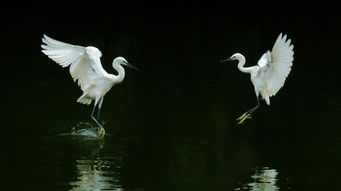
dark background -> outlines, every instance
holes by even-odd
[[[290,2],[246,1],[206,2],[202,1],[180,2],[175,1],[153,2],[116,1],[112,4],[99,2],[78,4],[69,2],[58,1],[49,3],[35,3],[19,4],[22,6],[9,5],[8,12],[3,11],[1,15],[2,25],[2,40],[3,66],[5,78],[7,86],[11,81],[23,82],[22,78],[27,79],[47,80],[56,78],[49,75],[59,75],[65,80],[65,75],[58,71],[57,67],[51,64],[46,64],[46,59],[42,56],[32,59],[32,55],[40,55],[41,35],[45,34],[62,41],[86,46],[91,45],[98,47],[103,53],[103,66],[109,70],[113,58],[119,55],[126,57],[130,61],[142,69],[140,75],[147,79],[152,68],[160,73],[170,72],[173,77],[183,79],[184,83],[200,80],[207,81],[203,78],[188,80],[194,76],[211,75],[207,78],[217,77],[216,72],[223,69],[220,65],[216,67],[217,61],[231,55],[235,52],[240,52],[247,56],[247,64],[253,65],[265,51],[271,49],[274,42],[280,32],[287,34],[295,44],[295,64],[295,72],[300,72],[291,77],[295,85],[308,89],[316,88],[320,91],[333,88],[337,80],[337,73],[340,66],[336,59],[339,51],[340,17],[335,5],[328,1],[318,2]]]
[[[8,6],[4,6],[1,15],[1,58],[2,88],[0,97],[2,101],[1,118],[2,123],[1,182],[5,190],[67,190],[71,187],[68,183],[79,175],[75,164],[78,159],[100,160],[108,156],[111,169],[119,174],[109,176],[119,177],[119,187],[129,190],[232,190],[248,183],[255,168],[268,167],[278,170],[279,175],[277,185],[281,190],[340,190],[340,154],[341,126],[340,115],[341,107],[339,73],[340,69],[341,19],[337,6],[328,1],[312,2],[273,2],[263,1],[213,2],[193,1],[184,3],[174,1],[150,2],[114,1],[112,5],[95,1],[78,3],[64,2],[20,3],[14,1]],[[95,46],[103,52],[102,65],[110,73],[114,73],[111,67],[112,60],[117,56],[123,56],[141,71],[126,69],[126,77],[122,84],[116,86],[107,94],[102,111],[109,135],[105,140],[105,146],[84,140],[75,140],[58,137],[60,133],[68,132],[72,126],[80,121],[90,121],[90,108],[75,102],[82,92],[72,81],[67,69],[60,67],[41,53],[41,39],[44,34],[64,42],[85,46]],[[271,49],[280,32],[288,35],[294,45],[294,65],[285,85],[271,101],[270,108],[264,104],[244,126],[237,126],[235,120],[239,115],[256,104],[253,88],[248,75],[241,73],[234,63],[220,64],[219,60],[226,58],[237,52],[244,54],[248,66],[255,64],[263,53]]]

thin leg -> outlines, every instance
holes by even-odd
[[[99,100],[98,107],[97,118],[99,121],[100,116],[100,112],[103,101],[104,97],[103,97]]]
[[[97,105],[94,105],[91,115],[91,117],[96,123],[100,128],[103,128],[101,124],[100,124],[94,116],[94,114],[93,116],[96,106]]]
[[[96,104],[94,104],[94,107],[91,114],[91,117],[96,123],[99,127],[98,134],[100,137],[104,137],[105,133],[105,129],[103,127],[96,119],[93,114],[94,114],[95,108],[96,108]]]
[[[240,121],[236,124],[243,124],[243,122],[247,119],[251,119],[251,115],[260,105],[259,98],[257,95],[257,105],[251,109],[247,111],[238,118],[235,120]]]
[[[250,114],[254,112],[260,105],[259,98],[257,98],[257,105],[248,111],[246,113]]]

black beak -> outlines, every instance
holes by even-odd
[[[231,57],[230,58],[223,60],[220,61],[220,63],[224,63],[232,60]]]
[[[126,61],[126,65],[131,68],[136,70],[138,71],[140,70],[136,67],[127,62]]]

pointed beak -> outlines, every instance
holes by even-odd
[[[127,66],[136,70],[138,71],[140,70],[136,67],[127,62],[125,62]]]
[[[220,63],[224,63],[232,60],[231,57],[230,58],[223,60],[220,61]]]

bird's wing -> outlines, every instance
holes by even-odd
[[[258,63],[260,67],[260,74],[262,74],[263,80],[266,84],[267,90],[267,95],[271,96],[275,95],[284,84],[287,77],[291,70],[291,67],[293,63],[293,54],[294,56],[293,46],[290,39],[289,40],[285,34],[283,37],[281,33],[275,43],[272,49],[271,54],[269,51],[262,56]]]
[[[267,52],[263,54],[261,58],[259,60],[257,65],[261,68],[266,66],[270,61],[271,63],[271,55],[270,51],[267,51]]]
[[[93,84],[94,84],[97,79],[103,77],[103,71],[105,72],[101,65],[100,60],[100,56],[95,56],[90,57],[86,51],[86,48],[81,46],[75,45],[70,44],[55,40],[45,35],[42,41],[46,44],[40,45],[43,49],[42,52],[57,63],[63,67],[70,66],[70,73],[74,81],[78,80],[78,84],[84,92],[88,88]]]

